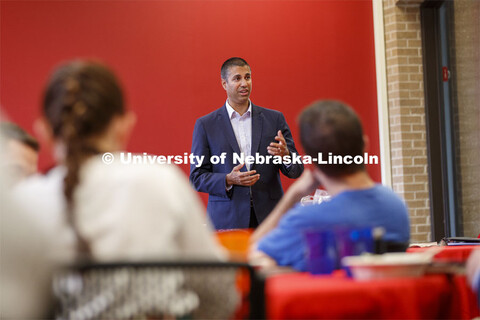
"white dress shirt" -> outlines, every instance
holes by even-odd
[[[252,131],[252,115],[251,117],[252,107],[250,100],[249,102],[249,106],[246,112],[242,116],[230,106],[227,99],[226,106],[230,121],[241,153],[246,157],[251,155]],[[246,163],[247,170],[250,170],[250,165]]]

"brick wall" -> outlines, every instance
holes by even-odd
[[[383,0],[384,17],[388,102],[390,129],[392,172],[392,182],[394,191],[404,198],[409,208],[411,225],[411,242],[431,241],[429,194],[427,162],[426,135],[423,78],[422,48],[419,1]]]

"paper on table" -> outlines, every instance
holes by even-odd
[[[438,246],[437,242],[426,242],[424,243],[414,243],[410,244],[409,248],[410,247],[415,247],[413,248],[418,247],[431,247]]]

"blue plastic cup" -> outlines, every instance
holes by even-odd
[[[364,253],[374,253],[375,244],[375,240],[373,234],[373,229],[369,227],[362,228],[342,228],[336,230],[337,239],[338,261],[338,265],[340,269],[341,264],[341,260],[343,257],[360,255]],[[347,274],[347,275],[351,277],[351,273],[349,268],[344,268]]]
[[[309,230],[304,233],[307,269],[311,274],[330,274],[336,269],[340,269],[341,265],[341,261],[342,257],[359,255],[366,252],[374,253],[374,244],[373,229],[369,227],[355,227],[353,228],[341,227],[331,230]]]
[[[305,232],[304,236],[306,245],[307,270],[312,274],[329,274],[337,268],[338,256],[335,231],[330,230],[314,230]]]
[[[359,255],[366,252],[373,253],[374,251],[374,244],[373,229],[369,227],[364,227],[362,228],[340,228],[335,231],[337,238],[337,243],[339,259],[348,256],[352,256]]]

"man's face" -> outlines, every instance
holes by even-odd
[[[248,101],[252,88],[251,71],[249,66],[233,66],[228,69],[227,75],[227,79],[222,79],[222,86],[226,91],[228,99],[230,105],[240,105],[244,104]]]
[[[38,153],[33,149],[27,145],[23,143],[16,140],[11,139],[6,142],[6,148],[5,153],[2,158],[2,166],[3,166],[2,170],[5,170],[6,174],[10,176],[14,181],[18,181],[27,177],[37,172]]]

